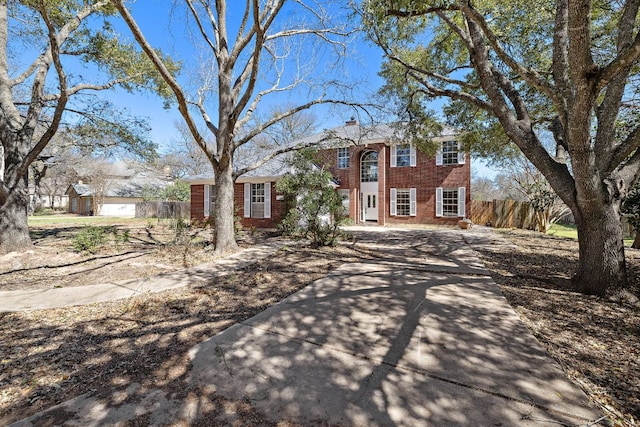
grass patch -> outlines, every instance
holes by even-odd
[[[555,223],[551,227],[547,234],[553,236],[575,239],[577,240],[577,230],[575,226]],[[631,236],[630,238],[624,238],[624,246],[630,247],[634,240]]]
[[[577,230],[575,226],[562,224],[556,224],[558,223],[552,225],[547,233],[548,235],[560,237],[576,239],[578,238],[577,234]]]

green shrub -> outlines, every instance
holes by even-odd
[[[339,226],[346,217],[341,197],[336,190],[329,171],[320,166],[315,152],[311,150],[302,150],[295,154],[291,162],[294,172],[285,175],[276,185],[276,191],[284,195],[287,208],[287,212],[278,229],[285,234],[309,238],[314,246],[324,246],[335,245],[340,234]]]
[[[77,233],[72,242],[73,248],[78,252],[83,252],[96,253],[102,245],[106,243],[108,234],[104,227],[92,226],[87,226]]]

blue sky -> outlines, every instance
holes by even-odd
[[[151,8],[148,2],[130,3],[132,14],[152,45],[183,61],[186,67],[196,63],[200,54],[189,41],[189,35],[183,18],[171,5],[172,1],[154,0]],[[177,138],[176,122],[183,122],[175,106],[168,110],[164,110],[160,99],[152,94],[129,94],[121,90],[109,96],[116,105],[129,109],[133,114],[147,117],[152,128],[151,137],[163,150],[167,150]],[[374,93],[382,84],[382,79],[377,75],[382,61],[382,55],[379,49],[359,38],[355,40],[350,53],[339,70],[333,69],[328,72],[336,72],[335,78],[358,80],[357,96],[362,96],[364,101],[369,94]],[[329,128],[342,124],[352,113],[346,110],[333,115],[327,108],[316,111],[319,128]],[[483,162],[475,160],[472,164],[476,175],[492,177],[497,173],[487,167]],[[131,37],[128,29],[122,22],[115,26],[125,37]],[[189,79],[194,80],[194,74],[186,71],[181,78],[184,84],[189,84]],[[229,4],[240,4],[243,8],[244,2],[235,3],[230,0]],[[266,103],[262,108],[270,108],[270,104]],[[238,13],[233,10],[229,13]],[[336,13],[345,13],[343,10]]]

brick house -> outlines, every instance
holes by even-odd
[[[441,145],[435,156],[429,156],[410,144],[404,142],[393,126],[381,125],[369,128],[361,127],[353,120],[340,127],[307,137],[299,142],[308,144],[316,143],[320,146],[319,155],[324,167],[330,170],[339,186],[338,191],[343,195],[345,207],[354,223],[401,224],[431,224],[454,225],[461,219],[470,216],[470,163],[467,153],[462,151],[454,133],[450,129],[434,140]],[[235,189],[236,206],[244,227],[273,228],[281,219],[284,213],[283,199],[273,191],[275,182],[287,171],[286,162],[280,159],[275,167],[262,168],[238,178]],[[193,180],[192,185],[192,220],[199,221],[207,220],[210,212],[212,180],[206,181]],[[209,209],[202,205],[205,198],[210,200]]]

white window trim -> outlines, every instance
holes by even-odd
[[[393,216],[397,216],[397,193],[396,188],[391,188],[390,191],[390,215]]]
[[[390,148],[390,167],[393,167],[391,168],[397,167],[397,145],[392,145]]]
[[[264,205],[264,218],[271,218],[271,184],[270,182],[266,182],[265,184],[264,182],[264,196],[265,200]]]
[[[417,212],[416,207],[416,188],[411,188],[409,189],[410,193],[410,216],[416,216]]]
[[[246,219],[251,217],[251,183],[244,183],[244,200],[243,215]]]
[[[210,216],[210,188],[211,186],[205,183],[204,188],[204,196],[203,200],[204,210],[203,208],[204,216],[205,218]]]
[[[458,187],[458,217],[462,217],[462,218],[466,217],[466,208],[465,204],[466,200],[466,187]]]

